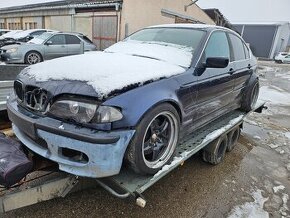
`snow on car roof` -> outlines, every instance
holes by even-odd
[[[31,33],[36,32],[34,31],[38,31],[47,30],[45,29],[28,29],[30,30],[25,30],[20,32],[13,35],[13,38],[17,39],[18,38],[22,38],[27,36]]]
[[[202,29],[207,29],[212,28],[219,29],[228,30],[232,31],[230,29],[223,27],[214,25],[202,24],[194,24],[184,23],[182,24],[170,24],[156,25],[148,27],[149,28],[185,28]]]
[[[157,80],[161,78],[165,78],[185,72],[184,68],[168,62],[155,60],[153,59],[128,55],[120,53],[100,52],[90,52],[85,54],[61,58],[48,61],[28,67],[22,73],[37,81],[42,82],[50,80],[59,80],[82,81],[93,87],[101,98],[108,96],[112,91],[119,90],[134,84],[140,84],[152,80]]]

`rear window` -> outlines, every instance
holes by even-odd
[[[80,36],[85,42],[93,44],[93,42],[86,36]]]
[[[246,56],[244,48],[244,44],[241,39],[236,36],[232,34],[229,34],[229,36],[233,49],[234,57],[234,61],[237,61],[246,59]]]

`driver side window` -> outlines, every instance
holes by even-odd
[[[228,39],[226,33],[221,31],[219,31],[212,33],[212,35],[211,35],[207,45],[203,56],[204,60],[204,62],[207,58],[212,57],[217,57],[230,58],[230,49]]]
[[[65,35],[56,35],[52,37],[51,37],[49,41],[53,42],[52,43],[52,45],[64,45],[66,43],[65,40]]]

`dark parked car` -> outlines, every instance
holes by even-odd
[[[240,36],[228,29],[215,26],[185,24],[181,25],[167,25],[150,27],[139,31],[102,52],[91,52],[87,54],[57,59],[28,67],[19,75],[14,85],[15,92],[8,101],[8,111],[16,135],[29,149],[42,156],[58,163],[60,170],[76,175],[90,177],[104,177],[118,174],[124,160],[136,172],[144,174],[154,174],[171,161],[180,137],[184,139],[187,135],[227,113],[237,109],[248,111],[252,110],[257,100],[259,91],[259,82],[256,73],[257,63],[249,48]]]

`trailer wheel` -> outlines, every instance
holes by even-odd
[[[125,160],[129,165],[136,173],[143,174],[154,174],[158,172],[163,166],[167,164],[171,161],[178,143],[179,135],[180,122],[180,118],[178,113],[174,107],[171,104],[165,103],[157,106],[148,112],[143,118],[137,126],[135,135],[132,140],[127,149],[125,157]]]
[[[227,152],[229,152],[233,150],[237,143],[239,139],[241,131],[240,127],[238,127],[234,129],[228,134],[228,141]]]
[[[225,136],[222,136],[211,143],[205,148],[203,150],[202,156],[204,161],[214,165],[221,163],[225,156],[226,151],[228,144],[228,140],[227,135],[223,135]]]

